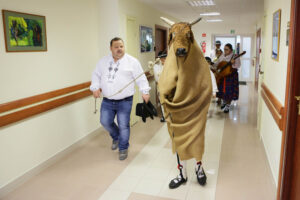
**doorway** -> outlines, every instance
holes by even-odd
[[[221,48],[223,52],[224,47],[227,43],[231,44],[233,48],[233,52],[236,54],[240,54],[241,52],[246,51],[247,53],[241,57],[240,56],[241,63],[241,67],[239,70],[239,81],[242,83],[250,82],[254,79],[251,77],[253,77],[251,68],[252,54],[252,36],[250,35],[229,35],[231,36],[225,35],[214,35],[212,44],[216,44],[214,42],[218,40],[221,41]],[[214,48],[212,45],[212,49]]]
[[[165,27],[159,25],[155,25],[155,58],[157,57],[159,52],[162,51],[167,50],[167,43],[168,29]]]

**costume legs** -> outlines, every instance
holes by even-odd
[[[174,189],[178,187],[182,184],[187,182],[188,178],[187,177],[187,170],[186,172],[187,166],[186,161],[181,161],[178,154],[176,153],[178,165],[179,175],[175,178],[170,181],[169,186],[170,189]],[[203,186],[204,184],[205,186],[206,182],[207,178],[203,168],[202,163],[201,161],[197,161],[195,166],[195,170],[197,177],[198,183]]]

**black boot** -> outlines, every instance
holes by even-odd
[[[206,175],[202,166],[202,164],[198,164],[197,162],[196,171],[195,169],[197,178],[199,184],[203,186],[206,184],[207,179]]]
[[[165,118],[163,116],[160,120],[160,122],[165,122]]]
[[[185,178],[181,175],[178,175],[176,178],[172,179],[170,183],[169,182],[169,187],[170,189],[174,189],[178,187],[182,184],[187,182],[187,178]]]

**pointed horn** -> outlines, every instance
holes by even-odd
[[[199,18],[189,24],[192,26],[197,23],[203,18],[201,17],[199,17]]]
[[[164,22],[171,26],[174,24],[176,23],[164,17],[160,17]]]

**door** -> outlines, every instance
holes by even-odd
[[[300,109],[299,105],[300,101],[299,99],[300,93],[300,86],[299,82],[300,78],[300,17],[300,5],[298,0],[292,0],[291,5],[291,15],[290,21],[291,27],[289,39],[289,51],[288,68],[286,93],[285,114],[285,124],[283,138],[283,150],[281,159],[282,163],[282,168],[280,172],[278,187],[278,194],[277,199],[288,200],[300,200]]]
[[[159,52],[162,51],[167,50],[167,30],[169,30],[165,27],[157,25],[155,25],[155,57],[157,57]]]
[[[136,19],[133,17],[127,17],[126,28],[126,44],[125,49],[126,47],[126,52],[136,58],[137,58],[138,54],[138,27],[136,23]],[[140,97],[141,95],[137,86],[136,84],[135,86],[135,93],[133,99],[132,109],[130,117],[130,124],[131,126],[138,122],[139,121],[139,117],[135,115],[136,109],[136,104],[140,102]]]
[[[257,32],[256,37],[256,57],[255,74],[255,89],[258,90],[259,75],[260,71],[260,61],[261,45],[261,30],[260,28]]]

